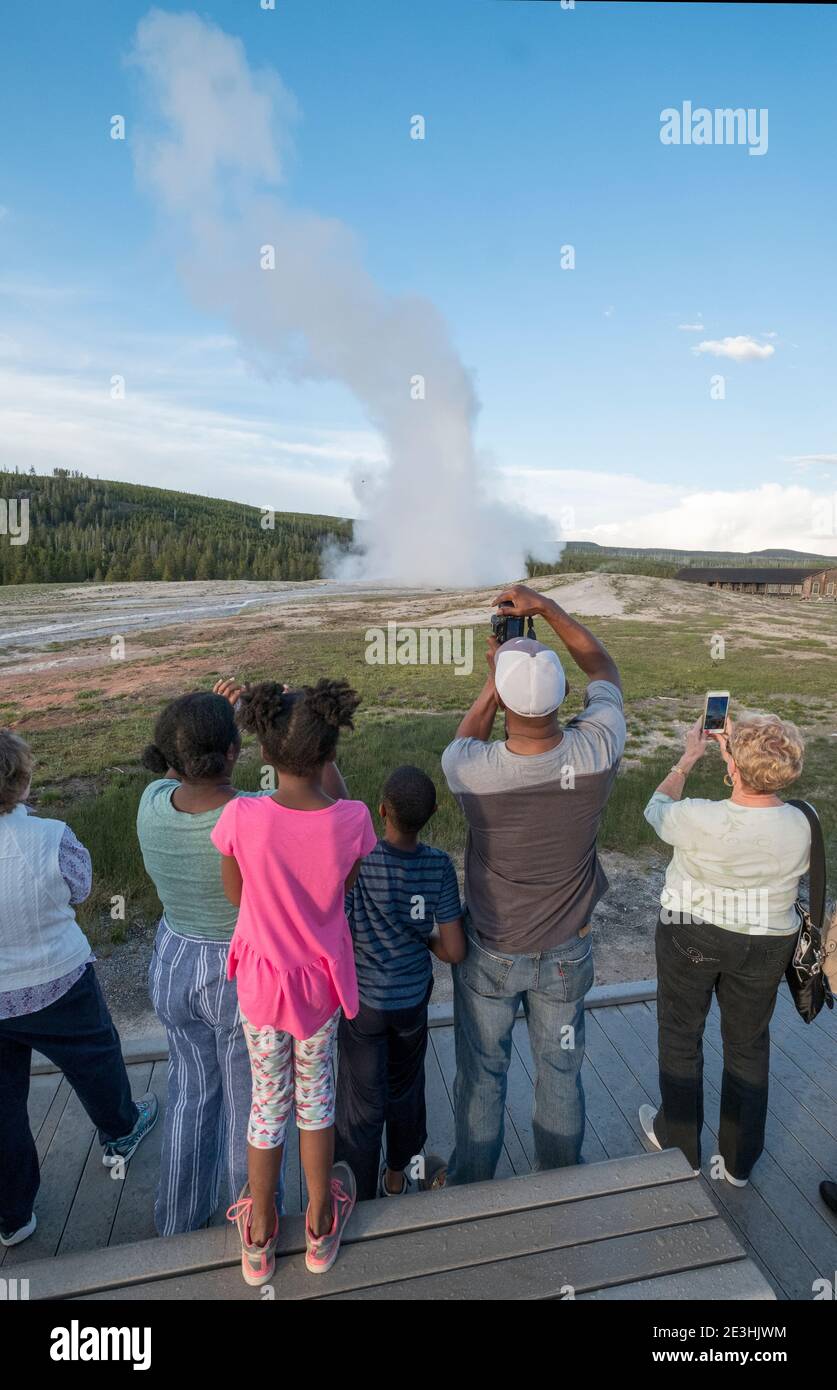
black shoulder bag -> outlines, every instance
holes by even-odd
[[[833,1009],[833,996],[823,969],[825,953],[823,939],[823,928],[826,900],[826,874],[825,851],[821,824],[815,808],[807,802],[794,799],[787,803],[802,811],[809,823],[811,832],[811,848],[809,874],[809,900],[807,908],[798,900],[795,905],[800,919],[800,926],[794,954],[787,968],[786,979],[797,1010],[806,1023],[812,1023],[825,1005]]]

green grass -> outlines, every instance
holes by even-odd
[[[730,688],[734,709],[765,708],[799,723],[808,736],[807,768],[796,792],[815,801],[824,821],[831,855],[831,882],[837,884],[837,818],[833,793],[837,740],[832,738],[834,658],[826,639],[837,638],[837,607],[816,609],[817,637],[800,636],[799,623],[811,621],[809,615],[777,609],[769,635],[745,646],[747,614],[731,619],[729,609],[676,615],[662,623],[635,618],[591,623],[621,667],[629,732],[627,757],[602,820],[601,844],[627,854],[666,853],[641,815],[649,796],[680,753],[683,725],[697,717],[707,688]],[[280,621],[265,617],[265,631],[275,634],[276,659],[256,667],[235,660],[233,645],[189,649],[198,664],[191,685],[209,688],[217,676],[235,671],[245,679],[279,678],[294,686],[324,676],[347,676],[363,696],[357,731],[343,740],[339,758],[353,795],[376,809],[386,774],[400,763],[414,762],[434,777],[440,805],[427,838],[454,853],[463,850],[465,830],[459,810],[444,783],[438,758],[483,680],[486,627],[474,630],[474,672],[458,677],[450,666],[377,666],[366,663],[365,628],[283,632]],[[143,871],[134,830],[137,801],[148,778],[137,766],[164,697],[141,690],[110,699],[85,688],[71,705],[22,716],[15,725],[31,743],[37,760],[36,783],[45,812],[66,818],[93,853],[96,890],[81,914],[86,924],[99,923],[108,940],[126,929],[108,917],[112,895],[125,896],[128,921],[149,920],[160,908]],[[688,780],[689,795],[726,796],[719,757],[710,752]],[[258,771],[251,744],[239,766],[237,784],[249,789],[257,787]],[[571,666],[567,718],[580,709],[585,678]],[[708,644],[715,632],[726,636],[726,659],[713,662]],[[79,796],[70,779],[89,779],[90,794]],[[183,693],[175,684],[165,698]],[[656,747],[659,737],[677,741]],[[546,639],[545,625],[538,622],[539,636]]]

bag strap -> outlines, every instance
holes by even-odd
[[[826,897],[826,865],[824,841],[821,823],[814,807],[809,803],[800,799],[790,799],[786,804],[796,807],[807,817],[811,831],[811,849],[809,873],[809,915],[814,926],[821,932],[825,915]]]

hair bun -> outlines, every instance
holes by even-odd
[[[169,769],[169,762],[159,747],[156,744],[152,743],[145,747],[141,757],[141,762],[144,767],[150,771],[159,774],[163,774]]]
[[[240,728],[247,732],[253,733],[262,738],[272,729],[276,727],[287,713],[293,697],[291,693],[285,691],[283,682],[265,681],[247,687],[242,693],[236,707],[236,719]]]
[[[362,699],[345,679],[331,680],[323,678],[313,687],[307,687],[305,691],[306,703],[309,709],[326,723],[335,728],[353,728],[353,717]]]

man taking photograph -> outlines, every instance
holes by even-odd
[[[468,955],[453,971],[457,1070],[455,1089],[456,1145],[449,1164],[448,1183],[459,1184],[493,1178],[503,1145],[505,1096],[515,1017],[522,1002],[536,1069],[533,1126],[537,1170],[579,1163],[586,1119],[581,1070],[584,1050],[584,998],[594,980],[590,918],[608,883],[596,853],[596,834],[624,747],[626,732],[618,667],[597,638],[550,599],[519,583],[497,596],[505,615],[545,618],[587,680],[583,711],[562,726],[557,715],[568,689],[559,655],[535,639],[519,639],[501,644],[489,639],[489,677],[442,756],[443,771],[468,823],[465,863]],[[490,740],[498,707],[505,712],[505,740]]]

